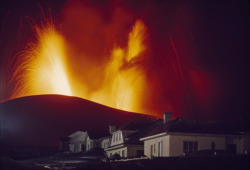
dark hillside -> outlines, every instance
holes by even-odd
[[[118,127],[130,121],[136,120],[137,121],[144,121],[155,117],[119,110],[95,103],[90,101],[75,97],[56,95],[40,95],[38,96],[32,96],[20,98],[5,102],[0,104],[1,128],[1,151],[6,150],[6,148],[14,146],[57,146],[59,137],[66,136],[78,130],[108,130],[108,125],[114,125]]]

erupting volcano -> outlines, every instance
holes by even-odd
[[[104,1],[76,0],[74,1],[38,1],[22,3],[18,1],[3,2],[1,6],[1,29],[0,42],[1,48],[0,52],[1,56],[1,87],[0,101],[5,101],[26,96],[49,94],[56,94],[79,97],[85,99],[111,107],[127,111],[159,116],[165,111],[175,112],[174,117],[225,118],[237,112],[242,112],[242,119],[249,116],[249,109],[247,101],[249,89],[246,82],[250,82],[247,74],[248,68],[246,56],[246,51],[249,51],[246,45],[248,15],[246,4],[232,1],[226,5],[220,2],[213,3],[207,2],[180,1],[176,2],[168,1],[138,1],[122,0]]]
[[[25,51],[18,56],[19,60],[14,70],[13,79],[17,84],[13,90],[11,98],[16,98],[24,96],[43,94],[53,94],[72,95],[71,88],[68,81],[68,77],[66,73],[66,67],[64,45],[64,41],[62,36],[57,32],[53,23],[48,23],[42,27],[35,26],[36,36],[37,34],[37,43],[30,44]]]
[[[142,20],[137,19],[128,36],[128,42],[125,48],[115,46],[111,51],[106,64],[102,69],[97,68],[91,72],[96,72],[98,77],[93,77],[93,81],[99,82],[97,88],[91,91],[92,85],[88,82],[78,82],[79,78],[72,73],[67,64],[70,60],[69,55],[65,49],[65,40],[60,32],[55,27],[52,20],[50,20],[40,26],[36,25],[34,28],[36,33],[37,41],[29,45],[26,50],[19,55],[19,59],[14,69],[12,80],[17,84],[12,93],[11,99],[25,96],[45,94],[57,94],[81,97],[89,100],[122,110],[144,113],[146,111],[141,109],[141,104],[144,88],[146,84],[143,70],[138,63],[145,58],[145,52],[147,48],[144,42],[146,38],[146,27]],[[81,63],[77,61],[79,65],[81,65]]]

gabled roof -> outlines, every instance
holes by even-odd
[[[110,136],[110,133],[106,131],[87,131],[87,133],[90,139],[98,139]]]
[[[85,136],[86,132],[84,131],[77,131],[72,134],[68,136],[68,137],[72,138],[77,136],[80,135],[84,134]]]

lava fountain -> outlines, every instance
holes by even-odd
[[[52,21],[46,21],[46,24],[36,25],[34,28],[37,41],[29,44],[24,52],[23,50],[18,56],[19,59],[14,68],[14,73],[11,81],[15,83],[15,87],[12,93],[11,99],[24,96],[46,94],[59,94],[80,97],[118,109],[143,113],[143,111],[140,103],[143,97],[143,91],[146,83],[144,73],[139,64],[145,55],[141,55],[147,50],[145,43],[147,36],[145,24],[141,20],[137,19],[128,36],[127,46],[123,48],[116,46],[114,46],[110,53],[110,56],[103,56],[109,58],[109,60],[101,72],[103,73],[101,78],[102,82],[97,89],[91,91],[88,82],[79,82],[78,77],[73,74],[67,65],[70,60],[70,58],[65,50],[65,40],[62,34],[56,28]]]
[[[11,98],[15,98],[24,96],[46,94],[53,94],[72,95],[71,90],[67,76],[66,69],[64,45],[64,41],[62,36],[56,29],[52,21],[48,21],[46,25],[41,24],[40,28],[37,24],[34,28],[36,34],[37,42],[31,43],[27,46],[26,50],[20,53],[19,60],[14,68],[14,72],[12,80],[16,82],[16,85],[13,91]]]

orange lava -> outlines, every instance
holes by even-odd
[[[146,86],[145,73],[139,66],[138,61],[142,60],[147,47],[145,43],[147,35],[147,29],[144,23],[138,19],[134,24],[128,36],[126,47],[114,46],[110,54],[112,56],[102,56],[110,58],[109,62],[101,69],[99,69],[97,74],[102,76],[93,77],[93,79],[102,79],[96,89],[91,91],[90,83],[79,81],[79,74],[75,74],[70,68],[68,64],[71,62],[81,65],[82,63],[78,61],[74,61],[70,60],[70,56],[66,50],[66,41],[62,34],[57,30],[52,22],[49,22],[41,26],[35,26],[35,30],[37,38],[36,42],[30,44],[25,51],[23,51],[19,57],[20,59],[15,68],[13,79],[13,81],[16,81],[16,86],[12,94],[11,98],[15,98],[24,96],[44,94],[57,94],[81,97],[104,105],[119,109],[141,113],[146,113],[142,106],[143,94]]]

